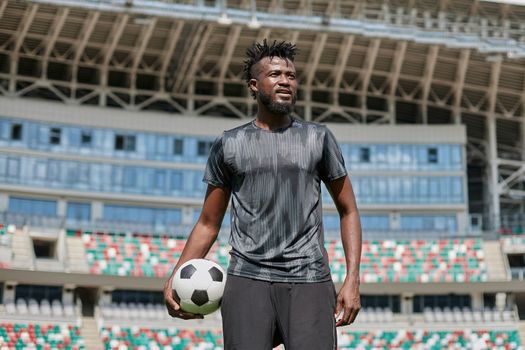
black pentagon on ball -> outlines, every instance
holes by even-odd
[[[182,268],[180,275],[180,278],[183,279],[190,279],[191,277],[197,270],[194,266],[190,264]]]
[[[195,290],[192,295],[191,298],[192,301],[195,305],[200,306],[204,305],[205,304],[209,301],[208,295],[206,290]]]
[[[223,278],[223,274],[218,268],[214,266],[215,267],[210,268],[208,272],[212,278],[213,281],[218,282],[222,282]]]

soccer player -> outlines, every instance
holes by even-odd
[[[193,258],[204,258],[217,237],[224,214],[231,198],[231,228],[230,243],[232,247],[228,275],[221,308],[225,350],[268,350],[282,342],[287,350],[320,350],[337,348],[336,327],[350,324],[354,321],[360,308],[359,281],[359,266],[361,251],[361,226],[353,192],[339,147],[333,135],[326,126],[293,118],[291,112],[296,101],[298,80],[294,63],[295,45],[284,42],[270,44],[265,40],[248,48],[244,71],[250,92],[257,102],[258,110],[256,118],[245,124],[222,133],[212,145],[203,181],[208,184],[201,214],[174,269]],[[341,236],[346,258],[347,276],[338,294],[331,279],[328,257],[325,249],[322,218],[321,182],[325,183],[336,205],[340,218]],[[201,317],[181,310],[171,287],[174,271],[164,288],[165,303],[171,316],[185,319]]]

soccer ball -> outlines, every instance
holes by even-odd
[[[226,275],[221,266],[212,261],[204,259],[193,259],[186,262],[178,269],[172,282],[172,288],[176,293],[179,299],[179,303],[183,311],[205,315],[214,312],[219,308],[225,285]]]

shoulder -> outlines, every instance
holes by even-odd
[[[224,131],[221,136],[224,137],[229,137],[237,135],[239,133],[245,132],[246,131],[252,129],[252,121],[248,122],[239,126]]]
[[[294,118],[294,127],[301,129],[303,129],[309,133],[310,134],[314,133],[315,134],[319,137],[324,137],[325,134],[330,132],[329,128],[326,125],[311,121],[307,121]]]

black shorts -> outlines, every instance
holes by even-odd
[[[337,343],[337,338],[334,315],[335,311],[336,294],[334,285],[332,281],[312,283],[290,283],[270,282],[235,276],[228,274],[221,307],[225,350],[270,350],[281,343],[285,345],[286,350],[329,350],[336,349]]]

